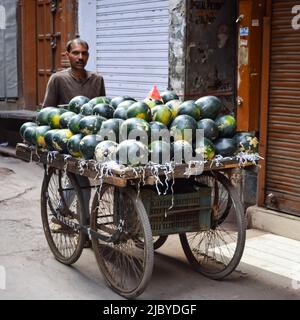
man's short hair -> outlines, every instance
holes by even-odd
[[[87,50],[89,50],[89,46],[87,42],[86,41],[79,38],[74,38],[76,39],[73,39],[69,41],[68,42],[66,48],[67,52],[71,53],[72,45],[74,44],[81,45],[85,46]]]

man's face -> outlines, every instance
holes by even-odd
[[[89,55],[87,48],[84,45],[73,43],[71,49],[71,51],[66,53],[66,54],[69,59],[70,63],[72,69],[80,70],[84,70],[85,67],[87,63]]]

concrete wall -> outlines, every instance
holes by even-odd
[[[232,0],[196,0],[192,1],[184,0],[170,0],[170,13],[171,17],[170,30],[169,79],[169,87],[174,90],[186,100],[191,99],[196,99],[206,94],[220,95],[226,107],[231,111],[235,109],[235,94],[229,94],[236,91],[236,3]]]
[[[169,89],[173,90],[179,95],[183,98],[185,91],[186,50],[186,0],[170,0],[170,16],[169,43]]]

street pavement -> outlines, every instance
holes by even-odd
[[[54,259],[49,249],[44,236],[40,216],[40,191],[43,174],[42,166],[32,163],[28,164],[17,159],[0,156],[0,300],[14,299],[21,300],[34,299],[57,300],[83,300],[87,299],[96,300],[123,300],[107,286],[97,266],[93,253],[91,249],[85,249],[79,261],[71,267],[61,264]],[[151,280],[145,291],[138,299],[143,300],[211,300],[215,299],[254,300],[292,300],[300,298],[300,242],[255,230],[248,230],[245,250],[242,261],[234,273],[224,281],[213,281],[191,270],[186,260],[177,236],[170,236],[165,245],[156,252],[154,270]]]

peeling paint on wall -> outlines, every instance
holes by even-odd
[[[201,96],[212,93],[220,96],[224,93],[223,99],[227,107],[232,110],[234,109],[234,97],[236,86],[236,67],[237,63],[236,48],[236,6],[235,1],[229,0],[192,0],[188,2],[187,29],[187,45],[186,68],[186,96],[190,99],[195,99]]]
[[[185,54],[186,50],[185,46],[186,40],[186,7],[185,0],[170,0],[170,14],[171,18],[170,22],[169,43],[169,89],[173,90],[180,96],[184,96],[185,86]]]

